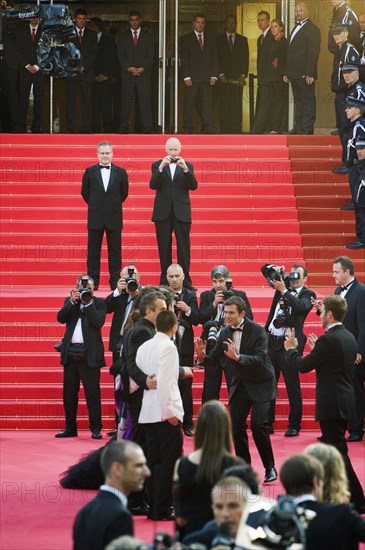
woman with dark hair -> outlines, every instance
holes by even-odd
[[[284,35],[284,23],[279,19],[273,19],[271,22],[271,31],[274,38],[271,44],[270,51],[270,73],[269,77],[270,99],[272,106],[272,110],[271,133],[283,133],[288,131],[288,92],[289,86],[283,79],[285,72],[286,60],[286,56],[288,41]]]
[[[178,460],[175,467],[174,482],[175,482],[174,499],[177,532],[180,540],[186,535],[199,529],[207,522],[213,518],[210,494],[212,488],[225,469],[237,463],[242,463],[242,459],[232,456],[232,442],[230,417],[224,405],[217,401],[207,401],[199,411],[195,428],[195,450],[185,457]]]

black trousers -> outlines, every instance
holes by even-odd
[[[45,83],[45,78],[41,71],[33,74],[24,69],[19,72],[19,107],[16,126],[16,131],[23,132],[27,132],[26,123],[29,104],[29,97],[32,84],[33,86],[33,95],[34,99],[33,108],[33,118],[31,128],[32,132],[40,132],[41,128],[43,101]]]
[[[255,403],[249,398],[242,382],[240,382],[230,398],[229,402],[232,427],[233,438],[236,455],[241,457],[249,464],[251,464],[251,458],[249,450],[247,430],[247,419],[251,409],[251,429],[253,438],[265,469],[267,470],[273,468],[275,464],[268,428],[268,414],[270,403]]]
[[[228,83],[224,84],[220,82],[219,85],[219,103],[220,125],[220,133],[227,134],[239,134],[242,130],[242,107],[243,87],[233,83]]]
[[[299,133],[309,134],[313,134],[314,130],[314,123],[316,119],[316,107],[315,86],[315,82],[311,85],[307,85],[304,77],[299,79],[291,79],[291,82],[294,100],[294,130]]]
[[[183,379],[179,379],[178,384],[183,405],[184,412],[183,423],[183,428],[193,427],[193,403],[192,388],[193,378],[185,378]],[[179,360],[180,366],[193,367],[193,356],[181,354],[179,354]]]
[[[257,92],[256,103],[255,119],[253,127],[251,133],[256,134],[260,134],[271,131],[272,119],[272,105],[270,93],[270,86],[267,82],[267,84],[259,84]]]
[[[341,454],[345,464],[351,495],[351,501],[358,510],[365,505],[365,498],[363,490],[358,478],[354,470],[348,454],[348,449],[345,436],[348,420],[344,419],[328,419],[319,421],[322,434],[322,442],[332,445],[337,448]]]
[[[142,131],[145,133],[152,133],[152,129],[153,125],[152,116],[151,87],[151,76],[149,72],[145,72],[142,77],[134,77],[130,76],[122,77],[121,86],[121,116],[119,133],[129,133],[129,121],[135,95],[138,99],[138,102],[140,117],[143,126]]]
[[[101,127],[104,132],[109,133],[113,132],[113,122],[112,118],[113,114],[113,92],[111,79],[100,82],[93,82],[92,87],[92,131],[95,133],[101,133]]]
[[[228,367],[222,367],[220,361],[218,364],[205,367],[204,372],[204,385],[203,390],[202,403],[211,400],[219,400],[223,374],[224,373],[226,383],[228,391],[229,392],[232,382],[232,374]]]
[[[88,410],[89,420],[89,426],[91,431],[95,430],[99,431],[102,429],[101,410],[100,383],[100,368],[90,368],[85,361],[82,362],[70,362],[64,367],[63,392],[63,401],[65,413],[66,428],[73,430],[76,429],[77,423],[78,395],[80,388],[80,381],[82,381]]]
[[[282,373],[287,391],[289,403],[289,418],[288,416],[289,427],[297,430],[301,430],[302,410],[302,396],[298,371],[290,365],[286,357],[285,350],[283,346],[283,341],[277,340],[270,341],[270,335],[269,340],[268,353],[274,367],[277,382],[280,377],[280,373]],[[269,418],[269,424],[272,425],[275,420],[275,414],[276,400],[274,400],[270,403]],[[277,344],[279,344],[281,348],[277,349]]]
[[[76,76],[78,77],[67,78],[65,79],[66,93],[66,108],[67,130],[68,133],[74,133],[76,129],[76,99],[78,90],[80,90],[81,96],[81,114],[82,122],[81,133],[90,133],[91,129],[92,90],[92,80],[83,76]]]
[[[351,132],[351,128],[352,124],[347,118],[345,110],[346,91],[340,91],[335,93],[335,105],[336,121],[336,125],[338,129],[342,148],[342,162],[346,164],[348,163],[347,154],[348,139],[350,138]]]
[[[96,286],[99,286],[100,274],[100,261],[101,249],[104,232],[105,231],[107,240],[108,252],[108,265],[110,277],[109,279],[109,283],[112,289],[115,288],[120,277],[121,265],[121,229],[115,230],[105,228],[98,230],[88,230],[88,246],[87,265],[88,273],[94,280]]]
[[[365,361],[355,366],[355,370],[353,382],[354,387],[355,401],[355,413],[354,417],[350,419],[348,430],[351,435],[359,436],[363,436],[364,432],[365,406]],[[364,219],[365,223],[365,209],[363,209]],[[365,234],[364,236],[364,243],[365,241]]]
[[[147,489],[150,501],[150,514],[152,519],[168,514],[172,505],[172,482],[175,463],[182,456],[183,441],[181,425],[173,426],[168,421],[142,425],[145,436],[147,448],[147,464],[151,471],[151,475],[147,482]]]
[[[201,107],[202,129],[203,133],[215,133],[215,127],[213,121],[213,106],[214,90],[215,86],[211,86],[209,82],[194,83],[190,86],[185,86],[184,95],[183,120],[183,124],[185,131],[192,132],[193,128],[193,117],[195,104],[197,99],[201,99]]]
[[[175,232],[177,252],[177,260],[184,272],[185,276],[185,285],[191,286],[190,269],[190,239],[191,223],[183,222],[177,219],[173,207],[165,221],[155,221],[155,227],[159,253],[161,270],[160,284],[168,285],[166,274],[167,269],[172,263],[172,233]]]

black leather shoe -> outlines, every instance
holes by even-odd
[[[149,513],[149,507],[147,503],[144,503],[143,505],[135,507],[129,507],[129,510],[133,516],[147,516]]]
[[[67,438],[76,437],[78,436],[77,431],[68,429],[66,429],[61,432],[56,434],[55,435],[56,438]]]
[[[347,442],[358,442],[362,441],[363,437],[363,435],[356,435],[354,434],[347,437]]]
[[[349,168],[348,166],[343,164],[339,167],[332,170],[333,173],[338,174],[348,174],[349,172]]]
[[[333,130],[335,131],[332,131],[331,130],[330,135],[335,136],[339,135],[339,131],[337,130]]]
[[[365,246],[363,242],[357,240],[354,242],[346,245],[346,248],[350,249],[354,249],[354,250],[358,249],[362,249],[365,248]]]
[[[345,205],[340,207],[340,210],[347,211],[354,210],[354,205],[352,201],[350,202],[349,203]]]
[[[294,428],[289,427],[287,431],[284,433],[285,437],[292,437],[299,436],[299,430],[298,430]]]
[[[94,439],[98,440],[102,439],[102,434],[97,430],[93,430],[92,433],[91,438]]]
[[[272,435],[274,434],[274,426],[271,424],[269,424],[268,427],[269,434]]]
[[[277,470],[274,467],[270,469],[265,471],[264,483],[269,483],[277,480],[278,478]]]
[[[195,433],[194,429],[192,426],[190,427],[183,428],[183,430],[186,436],[190,437],[194,437]]]
[[[110,436],[108,437],[113,437],[115,434],[116,436],[117,430],[112,430],[114,431],[110,431],[106,432],[106,435]]]

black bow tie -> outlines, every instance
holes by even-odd
[[[242,332],[243,332],[243,326],[238,326],[240,327],[230,327],[231,332],[233,333],[237,331]]]
[[[100,165],[99,165],[102,170],[104,168],[108,170],[110,169],[110,166]]]
[[[352,280],[351,282],[346,285],[342,285],[341,288],[341,292],[344,291],[345,291],[349,289],[353,282]]]

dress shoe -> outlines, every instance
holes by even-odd
[[[346,248],[351,249],[361,249],[365,248],[365,246],[363,242],[356,240],[355,242],[348,244],[346,244]]]
[[[190,437],[194,437],[195,434],[194,427],[190,426],[189,427],[183,428],[183,430],[186,436]]]
[[[140,506],[134,507],[129,507],[129,510],[133,516],[147,516],[149,512],[149,507],[147,503],[145,503]]]
[[[271,424],[269,424],[268,427],[268,431],[270,435],[273,435],[274,433],[274,426]]]
[[[289,131],[288,134],[289,135],[297,135],[299,132],[297,130],[293,129]]]
[[[363,437],[363,435],[357,435],[353,434],[348,437],[347,438],[347,442],[358,442],[362,441]]]
[[[175,515],[173,512],[169,511],[170,512],[166,512],[166,514],[157,514],[159,515],[153,514],[149,514],[147,515],[147,519],[154,521],[174,521],[175,519]]]
[[[102,434],[97,430],[93,430],[91,436],[92,440],[93,439],[99,440],[102,439]]]
[[[345,210],[343,211],[350,210],[354,210],[354,205],[352,201],[349,202],[349,203],[345,205],[340,207],[340,210]]]
[[[348,174],[349,172],[349,167],[346,165],[344,164],[339,167],[332,170],[333,173],[338,174]]]
[[[338,130],[334,130],[330,132],[330,135],[335,136],[339,135],[339,131]]]
[[[292,437],[299,436],[299,430],[295,429],[296,428],[289,427],[287,431],[284,433],[285,437]]]
[[[55,435],[56,438],[66,438],[77,437],[78,435],[76,430],[67,429],[67,428],[64,430],[56,434]]]
[[[115,434],[116,436],[117,430],[114,430],[110,431],[106,432],[106,433],[109,437],[113,437]]]
[[[265,471],[264,483],[269,483],[277,480],[278,476],[277,471],[274,467]]]

